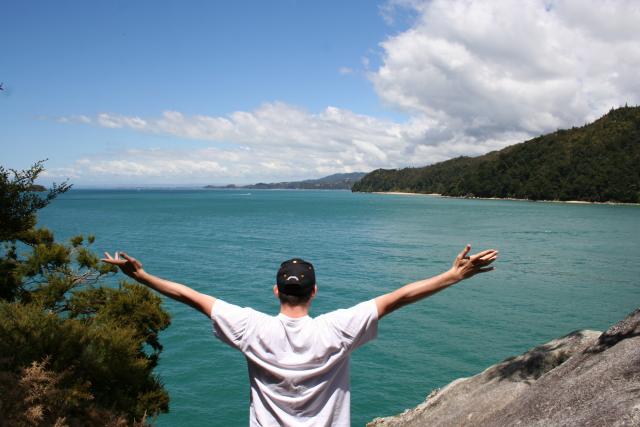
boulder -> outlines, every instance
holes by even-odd
[[[404,426],[615,426],[640,426],[640,308],[603,333],[585,330],[577,331],[530,350],[519,356],[509,358],[472,377],[456,380],[439,390],[434,390],[421,405],[398,415],[374,420],[367,426]]]

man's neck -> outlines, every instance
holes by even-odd
[[[281,304],[280,313],[288,317],[293,318],[298,318],[303,317],[308,315],[310,304],[300,305],[294,305],[296,306],[285,304]]]

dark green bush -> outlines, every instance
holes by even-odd
[[[168,410],[169,395],[153,371],[162,348],[157,335],[170,324],[169,316],[161,307],[161,299],[144,287],[123,281],[118,285],[109,284],[107,279],[117,271],[113,266],[101,263],[90,247],[95,241],[94,236],[75,236],[67,243],[56,242],[52,231],[36,227],[36,212],[70,187],[66,184],[55,186],[45,195],[33,192],[34,182],[43,168],[40,162],[27,171],[8,171],[0,167],[0,233],[2,247],[0,251],[0,416],[16,425],[120,425],[147,423],[146,419]]]

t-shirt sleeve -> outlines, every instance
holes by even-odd
[[[214,334],[217,338],[235,348],[240,350],[246,334],[252,310],[227,303],[217,298],[213,305],[211,313],[211,318],[213,326],[213,330]]]
[[[331,313],[327,314],[327,319],[332,325],[341,342],[345,345],[348,351],[352,351],[372,340],[377,337],[378,316],[377,307],[374,300],[369,300],[356,305],[350,308],[337,310]]]

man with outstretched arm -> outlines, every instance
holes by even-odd
[[[310,263],[298,258],[282,262],[272,291],[280,301],[280,313],[275,317],[248,308],[243,308],[198,292],[184,285],[163,279],[145,272],[140,262],[125,253],[105,254],[103,261],[117,266],[126,274],[137,281],[171,298],[189,305],[200,311],[212,320],[215,336],[244,354],[248,363],[251,391],[250,426],[350,426],[349,357],[352,351],[376,337],[378,320],[396,309],[430,296],[462,280],[493,269],[489,265],[497,259],[498,251],[490,249],[468,256],[472,246],[468,245],[457,257],[449,270],[436,276],[408,284],[394,291],[346,309],[341,309],[312,318],[308,315],[311,303],[317,292],[314,269]]]

